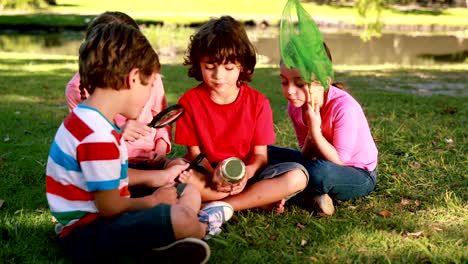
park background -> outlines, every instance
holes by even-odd
[[[367,197],[338,204],[335,216],[321,217],[306,207],[288,204],[286,212],[278,217],[272,212],[248,210],[236,214],[225,226],[223,233],[209,241],[212,252],[211,263],[466,263],[468,259],[467,149],[468,75],[467,53],[468,11],[465,1],[302,1],[305,7],[319,25],[334,56],[335,78],[350,87],[350,92],[363,106],[379,150],[379,172],[377,190]],[[184,51],[189,38],[199,25],[212,17],[228,14],[244,22],[251,38],[258,49],[262,48],[252,84],[270,99],[274,114],[277,145],[297,148],[294,132],[286,112],[286,101],[281,95],[276,40],[278,24],[285,1],[274,0],[202,1],[89,1],[22,1],[0,0],[0,161],[0,263],[69,263],[59,250],[45,196],[45,167],[49,148],[56,130],[68,112],[64,97],[64,86],[77,70],[77,49],[82,40],[85,27],[93,17],[105,11],[123,11],[135,18],[161,57],[165,88],[170,105],[176,103],[178,98],[197,83],[186,75],[187,68],[181,65]],[[366,3],[372,8],[377,2],[380,13],[367,9],[367,19],[358,16],[357,5]],[[171,156],[182,156],[185,150],[175,144]]]

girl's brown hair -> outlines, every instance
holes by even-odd
[[[124,88],[129,88],[127,81],[127,77],[130,71],[135,68],[139,69],[140,77],[144,85],[147,85],[151,75],[155,72],[159,72],[160,68],[159,58],[144,35],[137,29],[129,25],[118,23],[112,23],[110,24],[102,24],[95,26],[86,40],[81,45],[79,51],[79,72],[81,79],[81,83],[91,95],[97,87],[101,88],[105,88],[109,87],[116,90]]]
[[[342,90],[347,91],[348,91],[348,87],[343,84],[344,83],[338,82],[333,82],[332,85]],[[332,56],[330,51],[328,47],[324,41],[323,44],[323,45],[325,49],[327,56],[330,60],[330,62],[334,62],[332,60]]]
[[[256,61],[256,51],[249,39],[243,25],[230,16],[223,16],[218,19],[213,19],[202,26],[196,34],[191,36],[191,41],[187,50],[183,65],[190,65],[188,72],[188,76],[193,77],[199,81],[203,80],[200,66],[200,62],[204,57],[208,57],[210,61],[218,64],[227,63],[239,63],[241,66],[241,71],[238,80],[238,85],[251,81]]]
[[[106,11],[93,19],[89,24],[85,33],[85,40],[87,39],[93,30],[95,28],[99,25],[105,25],[113,23],[120,23],[128,25],[134,28],[139,30],[139,27],[135,20],[128,15],[122,12],[116,11]],[[80,77],[80,83],[79,87],[81,100],[86,100],[86,95],[85,91],[86,87],[81,81],[82,80]]]

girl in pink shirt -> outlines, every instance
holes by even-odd
[[[287,68],[282,62],[281,67],[281,82],[284,97],[288,100],[288,112],[294,126],[300,150],[298,151],[269,146],[269,162],[296,161],[307,167],[310,177],[309,183],[303,194],[313,195],[313,202],[327,215],[334,214],[334,209],[332,197],[339,200],[347,200],[365,196],[374,190],[376,182],[378,152],[370,131],[367,120],[359,103],[347,92],[331,84],[326,92],[324,88],[317,80],[307,84],[301,77],[299,69]],[[311,94],[314,94],[315,108],[311,105]],[[310,88],[313,92],[309,93]]]

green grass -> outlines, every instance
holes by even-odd
[[[92,0],[77,1],[72,0],[57,1],[59,5],[52,7],[39,13],[35,12],[22,14],[5,14],[0,17],[0,24],[9,25],[45,25],[68,26],[85,26],[90,17],[108,10],[126,12],[139,22],[158,22],[184,24],[204,22],[211,17],[229,14],[241,20],[267,20],[272,24],[277,25],[282,13],[285,1],[275,0],[248,0],[228,1],[206,0],[197,1],[187,0],[170,1],[162,0],[117,1],[107,0],[98,1]],[[468,26],[468,8],[456,8],[433,11],[400,11],[390,8],[383,11],[383,21],[387,24],[416,25],[431,25]],[[352,7],[319,5],[312,3],[302,3],[307,11],[315,18],[326,19],[332,22],[340,21],[353,24],[359,23],[356,9]]]
[[[459,83],[468,84],[467,64],[435,67],[408,67],[390,66],[336,67],[336,79],[344,82],[351,88],[351,92],[361,103],[368,117],[380,154],[378,183],[376,191],[367,197],[338,204],[336,215],[326,218],[317,217],[309,208],[288,204],[284,215],[277,216],[270,212],[249,210],[238,213],[226,224],[222,234],[209,241],[212,252],[211,263],[466,263],[468,259],[468,232],[467,125],[468,105],[466,96],[421,96],[407,93],[435,83],[441,84],[440,90],[449,89],[449,84]],[[5,200],[0,210],[0,263],[68,263],[58,247],[45,195],[45,166],[50,144],[60,123],[67,113],[64,98],[64,87],[76,70],[76,57],[0,52],[0,114],[2,121],[0,128],[0,199]],[[277,145],[293,148],[297,147],[293,129],[286,113],[286,102],[280,91],[277,67],[258,67],[252,85],[269,97],[274,113]],[[197,82],[186,76],[186,68],[176,65],[163,65],[165,87],[170,105],[175,103],[182,93]],[[377,88],[395,85],[407,92],[391,92]],[[171,155],[180,156],[186,151],[176,144]],[[387,218],[380,214],[384,209],[392,213]]]

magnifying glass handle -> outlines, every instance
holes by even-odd
[[[191,169],[195,169],[196,166],[201,163],[201,162],[205,157],[201,152],[196,158],[191,161],[189,167],[184,171],[187,171]],[[180,176],[178,176],[173,180],[177,183],[181,183],[180,180]]]

